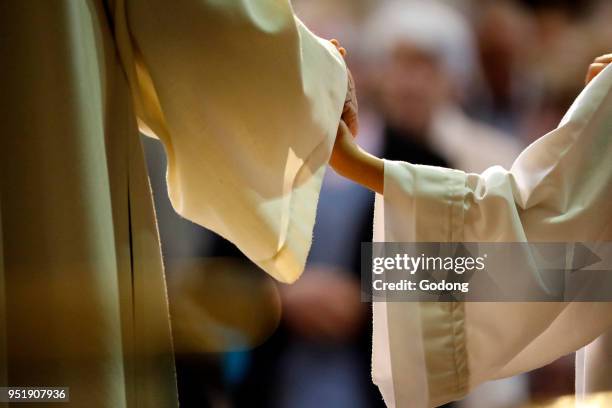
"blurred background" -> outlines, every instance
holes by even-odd
[[[582,87],[588,65],[596,56],[612,51],[612,3],[608,0],[447,0],[399,1],[387,0],[293,0],[295,11],[311,30],[325,38],[337,38],[348,51],[347,61],[358,87],[361,124],[359,143],[367,150],[385,158],[480,172],[492,165],[510,166],[523,147],[554,128]],[[160,143],[144,139],[157,210],[167,275],[176,352],[180,407],[360,408],[385,406],[370,378],[371,305],[360,302],[359,275],[360,241],[371,241],[373,194],[328,170],[321,195],[312,251],[303,277],[294,286],[279,285],[245,259],[233,245],[175,215],[166,194],[164,155]],[[574,392],[574,358],[569,355],[544,368],[514,378],[484,384],[465,400],[448,406],[476,408],[518,407]]]

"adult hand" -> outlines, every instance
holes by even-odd
[[[342,119],[348,126],[353,136],[357,135],[359,130],[358,111],[358,101],[357,99],[355,83],[351,72],[347,68],[348,78],[348,84],[347,93],[342,114]],[[340,46],[339,42],[333,38],[331,42],[338,50],[343,57],[345,57],[347,53],[345,48]]]
[[[281,294],[283,313],[283,319],[292,332],[310,340],[343,342],[354,336],[365,321],[366,315],[366,310],[360,300],[360,287],[356,279],[345,272],[336,271],[329,267],[318,266],[307,269],[301,279],[293,285],[282,287]]]

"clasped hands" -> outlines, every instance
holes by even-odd
[[[345,101],[330,162],[331,167],[339,174],[356,182],[382,195],[384,184],[384,161],[366,152],[358,146],[354,139],[357,135],[359,130],[358,109],[358,104],[354,80],[350,71],[348,71],[348,87]],[[342,56],[346,57],[346,51],[337,40],[331,40],[332,44],[336,47]]]

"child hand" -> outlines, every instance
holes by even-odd
[[[358,104],[354,80],[350,71],[347,68],[348,78],[348,86],[347,93],[341,118],[349,128],[353,136],[357,135],[359,130],[358,111]],[[330,42],[335,46],[343,57],[345,57],[347,53],[345,48],[340,46],[339,42],[333,38]]]
[[[378,193],[383,194],[384,186],[384,161],[362,150],[356,143],[353,137],[357,135],[359,129],[358,116],[358,106],[354,81],[351,73],[348,70],[348,85],[347,94],[330,162],[331,167],[339,174],[360,184]],[[344,58],[346,55],[346,50],[341,46],[337,40],[331,40],[331,42],[338,50]]]
[[[612,62],[612,54],[608,54],[599,57],[595,59],[593,63],[589,67],[586,79],[586,84],[590,83],[604,68]]]
[[[354,139],[352,133],[345,122],[341,119],[338,129],[329,164],[335,171],[341,175],[346,176],[352,166],[354,165],[355,157],[358,157],[359,148]]]
[[[384,161],[362,150],[356,143],[347,124],[341,119],[330,161],[331,167],[339,174],[378,193],[383,194],[384,184]]]

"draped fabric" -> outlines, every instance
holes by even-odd
[[[132,0],[103,2],[99,0],[26,2],[9,0],[0,3],[0,49],[4,56],[0,68],[3,96],[0,118],[4,129],[0,149],[0,385],[69,386],[72,405],[92,407],[177,407],[173,353],[164,275],[149,185],[137,126],[160,138],[168,155],[169,194],[176,209],[184,216],[227,237],[270,274],[288,283],[299,277],[309,248],[321,177],[330,154],[347,87],[345,65],[333,46],[311,34],[294,16],[288,1],[244,1],[184,0],[175,2]]]
[[[494,166],[481,174],[467,174],[460,171],[389,161],[385,162],[385,202],[378,198],[374,240],[393,242],[612,242],[612,68],[608,67],[578,97],[557,128],[528,147],[509,170]],[[569,302],[565,303],[411,303],[391,302],[374,304],[373,376],[389,406],[408,407],[437,406],[449,401],[459,399],[480,383],[535,369],[589,344],[612,327],[612,303]],[[577,379],[584,379],[583,390],[590,391],[612,390],[612,363],[609,359],[610,337],[607,333],[586,349],[585,373],[577,373]]]
[[[254,262],[283,282],[292,282],[301,274],[310,244],[318,194],[324,169],[330,155],[346,89],[347,76],[343,61],[332,44],[313,35],[293,14],[288,1],[188,1],[169,8],[166,0],[134,0],[121,4],[125,0],[118,0],[115,16],[118,46],[133,91],[137,113],[143,127],[163,142],[168,158],[168,181],[170,198],[176,210],[185,217],[218,233],[236,244]]]

